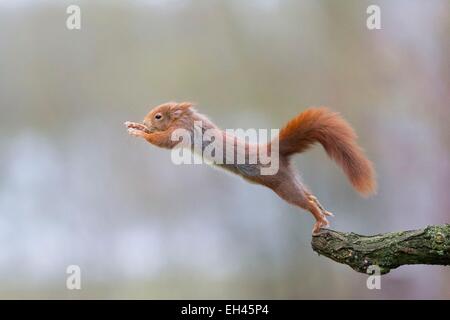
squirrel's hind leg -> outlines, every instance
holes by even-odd
[[[312,233],[314,235],[318,235],[320,232],[320,230],[323,226],[324,228],[329,227],[329,223],[325,216],[329,216],[334,217],[334,214],[324,209],[324,208],[315,196],[310,193],[306,191],[305,193],[306,193],[310,207],[307,209],[315,216],[317,221],[314,225]],[[320,210],[320,211],[322,215],[320,219],[317,219],[317,218],[313,211],[317,211],[317,209]]]
[[[332,216],[332,214],[324,209],[313,195],[307,191],[305,189],[299,182],[295,181],[291,181],[288,183],[284,182],[277,187],[273,189],[279,196],[287,202],[302,208],[311,212],[314,217],[316,221],[313,227],[312,234],[315,235],[319,234],[321,228],[329,227],[329,222],[325,216]]]
[[[315,201],[311,200],[308,200],[309,204],[307,208],[307,210],[311,212],[315,218],[317,220],[316,221],[313,227],[312,232],[313,235],[317,235],[320,233],[320,229],[322,228],[326,228],[330,226],[330,224],[326,217],[326,215],[323,210],[320,209],[320,208]]]
[[[314,202],[319,208],[325,216],[329,216],[334,217],[334,214],[329,211],[325,210],[324,208],[315,196],[307,192],[308,193],[306,193],[309,200],[310,201]]]

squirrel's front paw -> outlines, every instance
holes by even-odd
[[[141,129],[139,128],[145,127],[142,124],[134,122],[133,122],[128,121],[123,124],[128,128]]]
[[[144,124],[132,122],[131,122],[128,121],[123,124],[129,129],[132,129],[139,130],[144,132],[149,133],[149,130]]]
[[[128,130],[127,130],[130,135],[134,136],[139,137],[143,135],[143,132],[140,130],[132,128],[128,128]]]

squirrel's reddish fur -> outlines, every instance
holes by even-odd
[[[315,143],[320,143],[328,154],[343,170],[356,190],[364,195],[370,195],[376,191],[375,171],[372,165],[356,142],[356,134],[349,124],[338,114],[325,107],[308,109],[289,121],[285,127],[280,130],[279,137],[279,168],[276,174],[268,175],[254,174],[255,169],[261,169],[261,163],[250,165],[235,164],[229,165],[222,165],[222,167],[237,174],[254,183],[263,185],[271,189],[287,202],[298,206],[311,212],[316,220],[313,230],[313,234],[318,233],[321,227],[329,226],[326,216],[333,215],[324,209],[317,199],[300,180],[290,161],[292,154],[304,152]],[[125,123],[130,134],[140,137],[157,146],[172,149],[179,143],[170,139],[175,129],[183,128],[193,133],[194,121],[201,121],[203,129],[214,130],[225,139],[228,136],[206,117],[192,108],[192,104],[187,102],[180,103],[170,102],[156,107],[146,116],[143,123]],[[246,150],[251,150],[250,146],[247,142],[236,139],[237,143],[245,144]]]
[[[279,136],[280,150],[280,155],[289,156],[295,153],[301,153],[305,151],[317,142],[321,144],[330,158],[334,160],[341,167],[356,190],[366,196],[373,194],[376,190],[375,172],[372,164],[367,158],[362,150],[356,143],[357,136],[352,128],[339,114],[324,107],[308,109],[289,121],[285,127],[281,129]]]

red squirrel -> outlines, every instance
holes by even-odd
[[[250,182],[262,185],[271,189],[280,197],[289,203],[304,209],[310,211],[316,220],[312,230],[313,235],[317,235],[321,228],[328,227],[329,223],[326,216],[334,216],[330,212],[324,209],[317,199],[301,181],[290,160],[292,155],[304,152],[317,142],[321,144],[330,158],[334,160],[343,170],[353,187],[362,195],[368,196],[376,192],[375,169],[356,142],[357,137],[353,129],[339,114],[324,107],[307,109],[288,122],[279,132],[277,137],[279,166],[277,173],[270,175],[259,174],[258,169],[263,166],[259,161],[255,164],[223,164],[217,165],[238,175]],[[220,129],[205,116],[201,114],[188,102],[168,102],[154,108],[146,115],[142,123],[124,122],[129,134],[143,138],[155,146],[170,149],[176,148],[180,141],[171,137],[176,129],[183,129],[192,134],[194,133],[194,122],[201,121],[202,130],[216,130],[224,139],[229,138],[228,133]],[[240,140],[233,136],[235,149],[238,144],[245,146],[245,150],[249,151],[253,146],[249,142]],[[256,148],[268,148],[270,153],[274,139],[268,143],[256,145]]]

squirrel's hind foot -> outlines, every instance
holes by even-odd
[[[306,195],[310,204],[312,208],[315,208],[311,211],[316,218],[316,222],[313,227],[312,234],[317,236],[320,232],[321,227],[322,228],[326,228],[330,226],[330,224],[326,217],[329,216],[334,217],[333,213],[330,212],[324,209],[324,207],[323,207],[315,196],[311,194]]]
[[[311,194],[308,195],[308,200],[313,203],[317,205],[318,209],[319,208],[323,215],[327,216],[334,217],[334,214],[331,212],[324,209],[324,208],[315,196]]]
[[[328,228],[330,225],[329,221],[324,217],[323,216],[320,220],[316,221],[316,222],[313,227],[312,231],[312,235],[315,236],[320,234],[320,230],[323,228]]]

